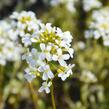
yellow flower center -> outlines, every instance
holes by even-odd
[[[29,21],[31,21],[31,17],[27,16],[29,17],[22,17],[20,20],[20,22],[25,23]]]

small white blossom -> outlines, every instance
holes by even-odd
[[[64,82],[71,74],[72,76],[73,71],[72,73],[72,69],[74,66],[74,64],[71,65],[70,63],[69,65],[64,67],[64,70],[61,70],[58,75],[58,77],[60,77]]]
[[[49,61],[53,60],[52,59],[52,55],[50,53],[52,47],[50,46],[52,45],[47,45],[47,46],[46,48],[45,44],[41,43],[40,46],[40,47],[42,51],[41,55],[39,56],[43,58],[41,59],[45,59],[45,58]]]
[[[28,34],[24,35],[24,37],[22,38],[22,42],[23,42],[25,46],[31,45],[32,43],[30,37],[32,37]]]
[[[56,55],[54,54],[52,58],[53,58],[54,61],[58,61],[61,66],[63,66],[67,65],[65,61],[66,59],[67,61],[70,57],[70,55],[68,54],[63,54],[61,49],[60,48],[57,50],[57,54]]]
[[[12,19],[17,19],[19,21],[23,23],[26,22],[26,23],[32,20],[36,20],[35,14],[31,11],[25,12],[27,11],[23,11],[20,13],[16,12],[12,12],[14,13],[10,16]]]
[[[25,69],[25,73],[24,76],[27,81],[30,82],[35,78],[36,78],[36,75],[31,73],[33,72],[32,71],[33,69],[30,70],[30,68],[26,68],[28,69]],[[35,69],[34,68],[34,70],[35,70]]]
[[[43,72],[42,80],[43,79],[44,80],[53,79],[54,77],[54,75],[50,69],[49,65],[43,65],[45,66],[40,66],[38,69],[39,72]]]
[[[35,32],[39,30],[39,26],[41,22],[41,21],[36,18],[35,13],[34,13],[30,11],[27,12],[25,11],[20,12],[22,13],[14,12],[13,13],[10,17],[11,19],[15,20],[16,24],[16,30],[17,30],[19,35],[22,37],[22,41],[25,45],[26,46],[33,44],[32,43],[33,37],[32,37],[34,33]]]
[[[41,92],[45,91],[47,94],[50,93],[50,89],[49,89],[52,83],[51,82],[47,83],[48,82],[43,82],[42,85],[38,91]]]
[[[99,0],[83,0],[83,7],[86,12],[87,12],[95,8],[99,8],[103,5],[102,4]]]
[[[38,57],[40,53],[36,50],[38,49],[32,48],[31,52],[26,53],[28,54],[23,55],[23,57],[21,58],[26,59],[27,63],[32,67],[36,67],[44,64],[45,63],[41,61],[43,60],[39,60],[41,59]]]

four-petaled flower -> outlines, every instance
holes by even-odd
[[[50,89],[49,89],[52,84],[51,82],[47,83],[48,82],[43,82],[42,85],[38,91],[41,92],[45,91],[46,93],[50,93]]]
[[[25,71],[24,76],[27,81],[30,82],[35,78],[36,78],[36,75],[31,73],[32,71],[31,72],[29,68],[26,68]]]
[[[57,49],[57,54],[54,54],[52,58],[54,61],[58,61],[61,66],[66,66],[68,64],[64,61],[67,60],[71,57],[70,56],[69,54],[63,54],[61,49],[59,49],[61,48]]]
[[[39,72],[43,72],[42,80],[43,79],[44,80],[53,79],[54,78],[54,74],[53,73],[50,69],[49,65],[43,65],[45,66],[40,66],[38,69]]]
[[[61,69],[58,75],[58,77],[60,77],[63,81],[67,79],[65,78],[68,78],[71,74],[72,76],[73,71],[72,73],[72,69],[74,66],[74,64],[71,65],[70,63],[69,65],[64,67],[64,71],[62,70]]]

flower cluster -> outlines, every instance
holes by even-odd
[[[16,62],[21,60],[21,54],[23,51],[23,49],[18,42],[18,40],[17,31],[14,31],[14,29],[12,29],[14,25],[13,21],[11,24],[4,20],[1,20],[0,23],[0,65],[4,65],[3,66],[5,65],[7,61],[15,61],[13,62],[17,61]]]
[[[97,11],[94,11],[92,15],[92,22],[91,20],[89,27],[89,31],[88,29],[85,33],[85,36],[86,38],[93,37],[96,39],[100,39],[98,38],[102,37],[104,45],[107,46],[109,46],[109,12],[108,14],[109,8],[103,8]]]
[[[27,47],[27,52],[21,57],[24,59],[25,59],[29,66],[26,70],[25,68],[25,77],[29,82],[33,81],[31,80],[37,77],[37,76],[41,78],[43,81],[41,88],[40,87],[39,92],[46,91],[46,93],[49,93],[50,91],[49,87],[50,87],[52,83],[52,79],[56,76],[60,77],[63,81],[67,78],[72,74],[72,68],[74,65],[75,64],[70,64],[68,65],[66,61],[71,58],[73,58],[73,55],[74,51],[72,47],[71,49],[72,36],[69,31],[63,32],[62,31],[60,28],[56,27],[52,27],[50,23],[44,24],[40,22],[39,24],[34,16],[29,17],[28,14],[31,12],[26,12],[27,14],[22,15],[22,12],[21,15],[23,16],[23,20],[26,19],[27,19],[28,17],[29,21],[33,19],[34,24],[33,27],[29,26],[29,24],[27,27],[28,21],[26,22],[23,21],[23,26],[24,25],[26,25],[26,28],[30,28],[30,27],[34,30],[33,31],[29,33],[30,32],[25,33],[25,29],[21,29],[25,34],[22,35],[22,41],[25,45],[28,41],[28,40],[23,41],[23,40],[25,36],[25,39],[29,37],[31,41],[30,46],[31,47]],[[22,21],[22,20],[18,20],[16,25],[18,25],[20,29],[19,22],[21,26],[22,26],[22,23],[19,21]],[[33,29],[35,24],[38,29],[37,28]],[[21,18],[21,16],[17,16],[19,17],[15,19],[17,19]],[[34,15],[32,12],[30,13],[33,15]],[[14,15],[15,17],[15,12]]]
[[[27,12],[25,11],[20,12],[22,13],[14,12],[13,13],[10,17],[12,19],[15,21],[16,21],[16,29],[18,32],[18,34],[21,38],[22,36],[22,41],[26,47],[27,46],[28,46],[32,44],[31,39],[32,41],[32,36],[34,32],[38,32],[39,30],[39,25],[41,22],[41,21],[37,19],[34,13],[30,11]]]
[[[103,5],[102,4],[99,0],[83,0],[83,7],[86,12],[87,12],[95,8],[99,8]]]
[[[58,5],[59,4],[65,4],[67,9],[71,12],[75,12],[76,10],[75,5],[78,0],[51,0],[51,5],[54,6]]]

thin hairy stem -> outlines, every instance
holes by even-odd
[[[31,83],[28,83],[31,93],[32,98],[35,108],[35,109],[39,109],[38,102],[38,97],[35,91],[34,90],[34,89]]]
[[[4,105],[3,100],[3,88],[2,88],[4,77],[3,75],[4,71],[4,67],[2,66],[0,66],[0,75],[1,73],[0,78],[0,109],[3,109],[4,106],[2,105]]]
[[[51,97],[52,101],[53,109],[56,109],[56,106],[54,94],[54,88],[53,83],[52,81],[51,92]]]

